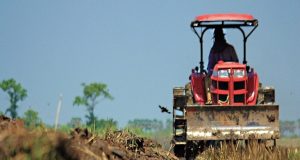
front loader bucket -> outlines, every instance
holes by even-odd
[[[204,105],[187,105],[186,108],[186,120],[187,124],[186,133],[186,140],[226,140],[269,139],[278,139],[280,135],[279,126],[279,105],[265,105],[243,106],[230,106]]]

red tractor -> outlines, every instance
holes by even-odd
[[[258,26],[258,20],[251,15],[247,14],[208,14],[199,16],[191,23],[191,28],[199,39],[200,45],[200,70],[193,70],[190,76],[190,81],[183,87],[175,87],[173,90],[173,137],[174,153],[179,157],[190,157],[206,147],[224,141],[232,141],[237,142],[242,141],[246,144],[253,140],[262,143],[270,144],[276,146],[276,139],[280,138],[279,123],[279,107],[275,102],[275,90],[270,87],[262,87],[259,81],[258,74],[251,67],[247,65],[246,54],[246,43],[248,38]],[[217,28],[234,29],[241,31],[243,38],[243,63],[219,61],[214,67],[211,75],[207,74],[204,68],[203,55],[203,37],[206,31]],[[209,75],[211,83],[208,90],[205,82]],[[210,92],[212,103],[207,104],[208,92]],[[248,28],[247,33],[245,30],[246,26]]]

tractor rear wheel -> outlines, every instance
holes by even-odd
[[[185,157],[185,145],[175,145],[174,148],[174,153],[176,157]]]

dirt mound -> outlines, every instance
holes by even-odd
[[[5,115],[0,115],[0,133],[4,131],[11,130],[9,131],[17,129],[22,129],[24,128],[24,124],[22,120],[16,119],[18,120],[13,120],[8,117],[4,116]]]
[[[112,146],[118,147],[121,151],[126,151],[126,155],[127,155],[129,159],[177,159],[173,154],[169,154],[166,150],[162,149],[161,145],[149,139],[139,137],[127,131],[115,131],[113,132],[108,132],[105,136],[105,141],[109,143]]]
[[[161,145],[152,141],[152,140],[136,136],[136,135],[127,131],[108,131],[102,138],[94,135],[89,132],[85,129],[76,128],[71,134],[71,141],[72,145],[79,150],[79,151],[75,157],[80,157],[80,159],[87,159],[86,155],[92,156],[96,158],[96,155],[100,159],[115,159],[119,160],[138,159],[177,159],[175,156],[162,149]]]
[[[70,134],[60,133],[52,131],[48,131],[47,129],[26,130],[23,126],[23,122],[19,120],[12,120],[4,116],[0,116],[0,159],[42,159],[49,160],[53,159],[66,160],[120,160],[143,159],[171,159],[177,159],[174,155],[165,150],[158,144],[149,139],[139,137],[127,131],[109,131],[103,136],[98,136],[88,131],[88,129],[75,128]]]

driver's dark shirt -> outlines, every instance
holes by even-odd
[[[209,57],[209,62],[207,68],[208,72],[211,73],[213,69],[213,68],[217,62],[221,60],[225,62],[239,62],[237,55],[233,46],[227,43],[225,43],[224,49],[220,51],[216,51],[216,49],[211,49]]]

